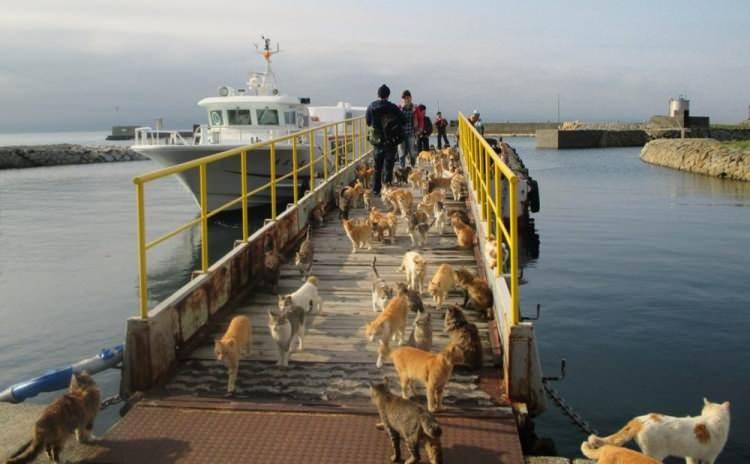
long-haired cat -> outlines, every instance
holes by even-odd
[[[444,331],[450,338],[450,342],[461,349],[463,361],[459,364],[473,370],[477,370],[481,368],[483,364],[483,351],[479,332],[475,324],[469,322],[460,308],[454,305],[446,310],[444,318]]]
[[[410,289],[404,282],[400,282],[396,284],[397,290],[397,294],[405,296],[407,299],[409,312],[420,313],[425,312],[425,308],[421,297],[419,292],[413,289]]]
[[[427,263],[425,258],[417,252],[413,251],[408,251],[404,256],[399,270],[405,273],[407,285],[411,289],[415,290],[421,294],[423,292],[425,284]]]
[[[605,445],[599,448],[592,448],[587,442],[583,442],[580,449],[584,456],[595,461],[599,464],[659,464],[662,462],[628,448],[610,445]]]
[[[311,313],[322,314],[323,301],[320,296],[318,287],[319,283],[318,278],[314,276],[310,276],[300,288],[294,292],[284,297],[280,296],[278,299],[279,309],[284,310],[288,305],[286,301],[287,297],[291,298],[292,305],[301,307]]]
[[[383,364],[383,359],[390,351],[390,341],[394,337],[400,345],[404,340],[404,335],[406,328],[408,313],[408,303],[407,298],[403,295],[398,295],[390,300],[383,312],[378,315],[375,320],[367,324],[365,333],[370,341],[379,340],[378,356],[376,364],[379,369]]]
[[[637,417],[628,422],[623,428],[614,434],[606,437],[589,436],[587,443],[592,449],[607,445],[620,446],[632,440],[636,441],[642,452],[660,462],[668,456],[685,458],[687,464],[695,464],[700,462],[713,463],[724,448],[727,440],[730,426],[730,402],[713,403],[704,398],[704,403],[700,417],[676,417],[653,413]]]
[[[264,264],[261,273],[261,279],[264,284],[268,286],[273,294],[277,294],[282,260],[281,256],[278,250],[277,243],[269,233],[264,240]]]
[[[300,246],[299,249],[295,255],[295,263],[304,281],[309,275],[313,264],[314,256],[314,246],[311,237],[312,225],[308,225],[306,237]]]
[[[448,345],[444,350],[438,353],[433,353],[407,346],[401,347],[391,353],[390,357],[399,376],[403,398],[407,399],[414,390],[412,382],[417,380],[426,387],[427,407],[430,412],[434,412],[442,407],[442,399],[445,386],[450,379],[454,364],[461,361],[461,352],[459,348],[453,345]]]
[[[352,244],[352,253],[356,253],[358,249],[366,247],[368,250],[372,250],[371,237],[371,226],[368,220],[362,224],[355,223],[350,219],[343,219],[342,224],[347,236],[350,240]]]
[[[465,269],[458,269],[455,273],[456,284],[464,289],[464,301],[462,305],[465,309],[470,301],[472,309],[482,311],[491,307],[493,303],[493,294],[488,284],[485,280]]]
[[[471,248],[474,244],[475,238],[475,234],[473,229],[469,226],[460,220],[458,217],[454,216],[451,220],[451,224],[456,235],[457,243],[458,248]]]
[[[410,175],[413,169],[409,166],[404,167],[396,167],[394,170],[394,178],[396,184],[401,185],[407,184]]]
[[[376,257],[373,257],[371,264],[371,268],[373,272],[374,276],[372,283],[372,307],[374,312],[379,312],[384,310],[389,300],[394,297],[394,290],[392,286],[388,285],[386,281],[380,277],[376,267]]]
[[[32,430],[32,439],[5,462],[12,464],[32,463],[40,453],[45,450],[50,460],[56,463],[60,463],[60,454],[67,440],[75,433],[79,442],[83,443],[92,439],[93,424],[101,404],[101,393],[93,379],[86,371],[72,375],[68,392],[55,400],[46,407],[41,416],[35,423]]]
[[[268,324],[272,339],[276,342],[279,353],[279,360],[276,366],[287,367],[290,353],[293,349],[293,342],[296,337],[299,341],[298,350],[303,351],[303,340],[306,329],[306,310],[299,306],[293,306],[278,313],[268,310]]]
[[[249,355],[251,347],[251,324],[249,318],[243,315],[238,315],[232,319],[223,337],[215,339],[214,350],[217,360],[223,362],[228,369],[228,377],[227,394],[231,395],[234,391],[241,357]]]
[[[400,440],[404,440],[411,456],[405,463],[413,464],[420,462],[420,444],[424,445],[430,464],[442,464],[442,450],[440,440],[442,430],[435,417],[422,406],[415,402],[401,398],[391,392],[387,380],[381,384],[370,383],[370,393],[372,402],[378,410],[380,419],[391,441],[394,453],[391,458],[392,462],[401,462]]]
[[[449,291],[455,287],[455,281],[453,269],[449,264],[444,263],[439,266],[428,287],[428,292],[433,296],[433,301],[438,307],[443,304]]]
[[[411,346],[426,351],[430,351],[432,347],[432,335],[431,314],[427,311],[418,313],[415,318],[412,331],[406,345]]]

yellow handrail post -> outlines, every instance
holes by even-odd
[[[274,141],[270,146],[269,157],[270,155],[270,179],[271,201],[271,219],[275,221],[277,216],[276,199],[276,146]]]
[[[329,174],[328,173],[328,162],[329,162],[327,153],[325,153],[321,148],[321,152],[323,159],[323,176],[325,183],[326,181],[327,183]],[[314,144],[314,138],[312,135],[312,131],[311,129],[310,134],[311,144]]]
[[[509,211],[510,216],[509,218],[511,242],[510,250],[511,256],[511,291],[512,313],[512,324],[516,325],[520,319],[519,295],[518,272],[518,247],[517,204],[517,178],[514,176],[509,179],[509,188],[510,192],[509,199],[510,206]]]
[[[147,261],[146,238],[145,226],[144,183],[136,182],[137,204],[137,240],[138,256],[139,278],[139,306],[140,318],[144,320],[148,318],[148,295],[147,272]]]
[[[501,244],[504,239],[501,231],[502,215],[501,192],[501,176],[499,164],[494,164],[494,168],[495,210],[495,235],[496,257],[495,276],[497,277],[501,275],[502,269],[503,257],[501,252],[502,248]]]
[[[486,215],[488,222],[488,226],[490,225],[491,209],[490,201],[489,200],[491,193],[490,179],[491,167],[490,163],[491,159],[489,153],[485,150],[485,175],[486,197]]]
[[[345,121],[343,124],[343,147],[345,159],[346,159],[348,163],[348,159],[349,161],[348,142],[347,124]],[[351,160],[352,162],[354,158],[353,155]]]
[[[328,127],[324,127],[324,151],[326,158],[330,158],[330,145],[328,139]],[[338,160],[334,158],[334,174],[338,174],[339,169]]]
[[[293,200],[295,207],[298,203],[299,198],[298,185],[298,165],[297,144],[296,137],[292,141],[292,162],[293,176],[292,174],[293,182]]]
[[[334,145],[334,151],[337,161],[339,158],[339,135],[338,124],[334,124],[334,138],[335,136]],[[346,160],[344,160],[344,167],[348,166],[347,165]]]
[[[352,125],[352,153],[354,158],[356,159],[360,157],[362,153],[361,140],[359,136],[359,126],[357,122],[353,120]]]
[[[315,166],[314,145],[309,143],[309,166],[309,188],[311,192],[315,190]]]
[[[208,270],[209,264],[208,241],[208,220],[207,216],[208,212],[207,195],[207,170],[206,163],[202,163],[199,168],[200,180],[200,198],[201,220],[201,269],[205,274]]]
[[[249,221],[247,207],[248,207],[247,192],[247,151],[242,151],[240,155],[241,169],[241,193],[242,199],[241,203],[242,213],[242,240],[246,242],[249,237]]]

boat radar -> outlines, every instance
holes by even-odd
[[[255,43],[256,52],[264,58],[266,65],[265,72],[252,72],[247,82],[247,86],[250,92],[254,92],[256,96],[274,96],[279,95],[279,89],[276,81],[276,77],[271,68],[271,57],[281,51],[277,42],[276,50],[271,50],[271,39],[261,35],[264,44],[262,49]]]

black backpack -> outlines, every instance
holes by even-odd
[[[432,134],[433,130],[433,125],[429,117],[425,115],[424,120],[424,135],[429,136]]]
[[[370,128],[369,139],[371,144],[375,146],[397,146],[405,139],[405,135],[402,120],[401,113],[394,111],[386,111],[380,118],[380,130],[377,130],[374,126]]]

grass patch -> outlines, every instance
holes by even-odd
[[[735,148],[739,149],[743,151],[750,151],[750,140],[737,140],[733,141],[725,141],[721,143],[731,148]]]

